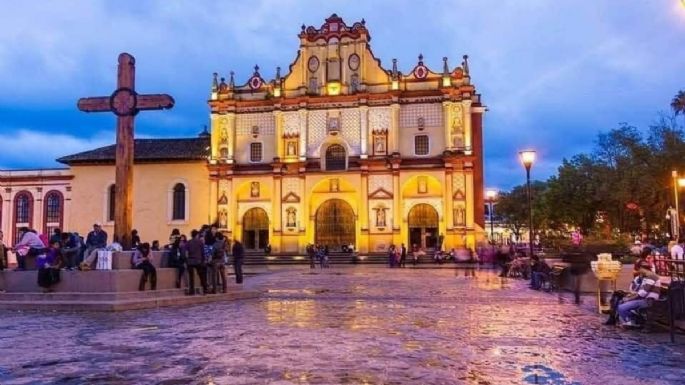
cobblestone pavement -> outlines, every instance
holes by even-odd
[[[572,385],[685,384],[685,336],[678,336],[679,344],[668,344],[666,335],[629,332],[601,325],[601,318],[584,308],[560,300],[557,296],[528,290],[523,281],[502,280],[489,271],[475,271],[475,277],[465,276],[466,270],[394,269],[354,267],[311,271],[301,268],[277,271],[248,278],[245,286],[265,291],[262,299],[110,314],[19,313],[7,312],[0,314],[0,385],[34,384],[472,384],[476,385],[533,384]]]

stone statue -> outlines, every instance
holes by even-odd
[[[287,215],[286,226],[289,227],[295,227],[296,225],[296,209],[292,208],[288,210],[287,211]]]
[[[386,225],[386,219],[385,208],[378,208],[376,211],[376,226],[379,227],[385,227]]]
[[[223,229],[227,229],[228,219],[228,214],[226,209],[224,208],[219,211],[218,217],[219,227]]]
[[[296,154],[295,144],[293,141],[289,141],[287,145],[287,155],[290,156],[295,156]]]
[[[455,224],[459,226],[463,226],[465,223],[465,209],[462,207],[457,207],[455,211]]]
[[[376,140],[375,147],[375,152],[380,154],[385,153],[385,138],[381,136],[378,136],[374,139]]]
[[[251,182],[251,197],[259,197],[259,182]]]

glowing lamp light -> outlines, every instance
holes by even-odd
[[[533,150],[525,150],[519,152],[519,156],[522,163],[526,169],[530,169],[534,162],[535,162],[536,156],[536,152]]]
[[[492,189],[488,189],[487,191],[486,189],[486,199],[489,201],[494,201],[497,197],[498,193],[497,190]]]
[[[280,87],[276,87],[275,89],[274,87],[274,97],[280,97],[281,95],[281,89]]]
[[[677,182],[679,187],[683,188],[684,186],[685,188],[685,178],[678,178]]]
[[[328,95],[335,96],[340,94],[341,90],[341,83],[339,82],[330,82],[328,83],[327,84],[327,91]]]

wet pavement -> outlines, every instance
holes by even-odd
[[[110,314],[85,314],[6,312],[0,315],[0,385],[76,384],[468,384],[479,385],[530,384],[570,385],[685,384],[685,336],[677,336],[678,344],[669,344],[667,335],[625,331],[601,325],[601,318],[584,307],[579,307],[550,294],[527,290],[524,281],[500,279],[489,271],[389,269],[362,267],[336,268],[312,271],[300,267],[267,272],[247,279],[246,287],[265,291],[263,298],[182,308],[167,308]]]

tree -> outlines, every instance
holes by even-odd
[[[521,185],[513,188],[512,191],[504,193],[499,198],[496,208],[498,214],[501,218],[506,227],[510,229],[517,239],[521,239],[522,231],[528,227],[529,216],[526,185]],[[537,232],[541,229],[546,227],[544,224],[547,217],[546,202],[544,195],[547,186],[546,182],[534,181],[531,184],[533,216],[533,222],[534,228]]]
[[[682,113],[685,115],[685,91],[681,90],[677,92],[677,93],[672,100],[670,105],[675,115],[676,116]]]

